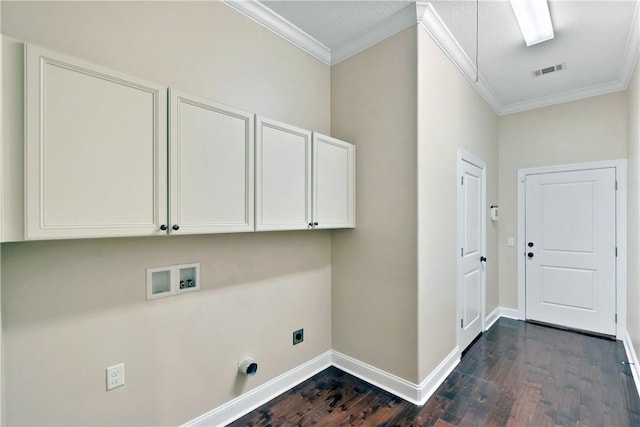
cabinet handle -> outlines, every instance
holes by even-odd
[[[318,222],[314,222],[314,226],[318,226],[319,225]]]
[[[160,230],[165,231],[167,230],[167,226],[166,224],[162,224],[161,226],[160,224]]]
[[[308,223],[309,228],[310,227],[313,227],[313,223],[309,222],[311,223]]]
[[[179,230],[180,226],[178,224],[174,224],[172,227],[172,229],[176,231]]]

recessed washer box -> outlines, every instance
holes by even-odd
[[[200,290],[200,263],[187,264],[150,268],[146,269],[147,281],[147,300],[150,300]]]

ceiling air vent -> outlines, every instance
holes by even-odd
[[[540,77],[548,74],[564,70],[566,68],[566,64],[564,63],[563,63],[555,65],[536,70],[532,71],[531,73],[534,78]]]

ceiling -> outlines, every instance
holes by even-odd
[[[499,115],[626,89],[637,55],[640,36],[637,25],[638,1],[549,0],[549,5],[556,38],[537,45],[526,47],[509,2],[505,0],[480,0],[478,4],[478,67],[481,80],[475,84],[476,24],[476,2],[467,0],[419,2],[400,0],[339,0],[327,1],[305,0],[264,0],[258,1],[225,1],[231,6],[327,63],[335,64],[406,28],[420,22],[467,77],[473,82],[480,93]],[[562,63],[564,70],[534,78],[531,71]]]

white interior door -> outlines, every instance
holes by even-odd
[[[525,242],[526,315],[528,319],[609,335],[616,335],[615,315],[616,311],[616,168],[597,169],[527,175],[525,195]]]
[[[460,325],[459,348],[463,350],[482,332],[484,315],[483,311],[485,271],[484,273],[485,232],[484,221],[485,194],[484,171],[478,164],[471,163],[461,158],[459,162],[460,179],[458,195],[458,222],[460,249],[459,270],[458,274],[459,316]]]

